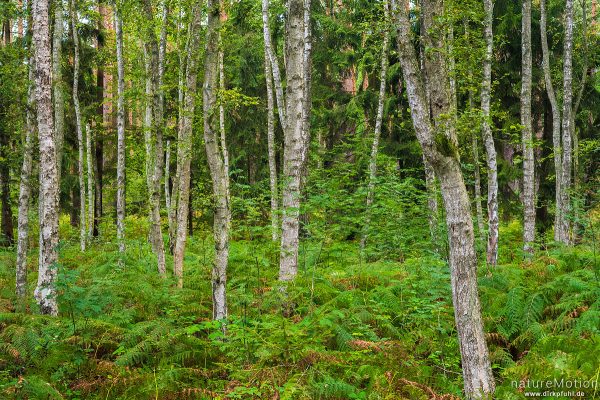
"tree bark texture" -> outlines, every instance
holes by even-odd
[[[122,254],[125,250],[125,229],[124,225],[126,204],[125,201],[125,173],[126,169],[125,150],[125,118],[124,95],[125,86],[124,79],[123,39],[122,14],[122,10],[117,6],[115,10],[116,54],[117,52],[117,88],[118,92],[117,107],[117,211],[117,238],[119,246],[119,250]]]
[[[490,364],[483,328],[477,284],[477,259],[475,251],[473,227],[471,216],[470,203],[459,163],[455,131],[447,124],[434,126],[429,115],[422,76],[411,36],[410,24],[406,13],[402,10],[396,13],[398,30],[399,59],[403,71],[413,124],[425,157],[429,160],[440,181],[442,197],[445,209],[450,251],[449,260],[455,317],[461,354],[465,394],[468,399],[478,399],[492,396],[495,386]],[[450,106],[447,71],[443,57],[434,57],[426,59],[426,71],[429,76],[431,103],[435,105],[441,113],[448,113]],[[441,0],[429,0],[425,2],[425,28],[430,35],[435,27],[429,24],[443,11]]]
[[[288,17],[286,23],[286,70],[287,80],[286,97],[285,101],[286,105],[284,133],[283,181],[282,206],[283,210],[282,223],[280,264],[279,279],[283,282],[293,280],[297,273],[298,250],[299,240],[299,214],[302,176],[307,150],[305,113],[307,90],[304,70],[307,66],[305,36],[305,5],[303,0],[288,0]]]
[[[499,221],[498,198],[498,175],[497,158],[494,140],[492,130],[492,123],[490,111],[491,99],[491,81],[493,46],[493,12],[494,4],[493,0],[484,0],[485,17],[484,34],[486,45],[486,50],[483,65],[483,79],[481,87],[481,107],[483,115],[482,131],[484,144],[486,152],[486,158],[488,173],[488,197],[487,201],[488,213],[488,227],[487,264],[493,267],[497,265],[499,238]]]
[[[33,33],[35,76],[35,87],[37,110],[37,119],[40,161],[40,214],[39,218],[40,234],[38,280],[34,294],[42,314],[57,315],[58,311],[55,286],[56,272],[56,264],[58,260],[57,248],[59,239],[58,232],[58,177],[52,101],[52,70],[49,21],[49,7],[48,0],[34,0],[33,5]]]
[[[208,0],[208,21],[204,69],[203,101],[204,123],[204,138],[208,163],[211,174],[214,199],[214,224],[213,228],[215,251],[215,259],[212,274],[213,316],[215,320],[227,319],[226,285],[229,250],[229,229],[230,223],[229,218],[230,214],[228,200],[228,172],[223,158],[224,154],[219,144],[219,115],[217,101],[217,96],[219,72],[219,46],[220,12],[218,0]]]
[[[522,139],[523,163],[523,188],[524,228],[523,232],[524,250],[527,252],[532,252],[535,239],[535,211],[536,207],[535,196],[535,175],[533,130],[531,113],[532,93],[532,55],[531,32],[531,0],[523,0],[522,5],[522,32],[521,37],[522,47],[522,64],[521,111]]]
[[[73,87],[73,98],[78,148],[78,177],[80,192],[80,247],[81,251],[85,251],[87,238],[86,221],[86,190],[84,176],[84,162],[85,162],[82,121],[79,98],[79,74],[80,64],[79,41],[77,26],[77,12],[75,0],[70,0],[71,28],[73,37],[74,47]]]

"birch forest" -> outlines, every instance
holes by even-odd
[[[0,400],[117,399],[286,399],[435,400],[600,399],[600,114],[600,12],[597,0],[0,0]]]

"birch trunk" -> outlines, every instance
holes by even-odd
[[[79,84],[80,54],[79,56],[79,41],[77,27],[77,12],[75,0],[70,0],[71,25],[74,47],[73,87],[73,99],[75,115],[78,149],[78,177],[80,192],[80,247],[81,251],[85,251],[86,247],[86,203],[84,173],[84,149],[82,125],[78,88]]]
[[[265,51],[265,56],[269,61],[275,87],[278,115],[282,127],[285,127],[285,111],[286,109],[279,63],[275,53],[272,47],[272,43],[269,25],[269,0],[262,0],[262,11],[263,31]]]
[[[53,39],[52,58],[53,88],[54,104],[55,126],[57,161],[58,176],[60,181],[62,166],[62,159],[64,136],[64,98],[63,83],[61,63],[62,43],[63,33],[63,0],[54,0],[54,14],[55,18],[54,23]]]
[[[189,30],[189,43],[187,47],[187,54],[185,78],[186,82],[185,91],[182,87],[182,107],[178,134],[177,149],[177,185],[174,189],[178,192],[176,232],[176,238],[174,250],[174,273],[178,282],[178,287],[183,287],[183,262],[188,231],[187,227],[188,223],[190,184],[190,172],[192,153],[192,132],[197,85],[198,52],[200,45],[200,33],[202,18],[201,5],[196,5],[193,10],[193,18]]]
[[[223,320],[227,318],[226,288],[226,277],[229,249],[229,228],[228,179],[228,175],[223,157],[224,153],[219,147],[219,138],[218,134],[219,124],[217,108],[217,95],[219,72],[219,51],[218,46],[219,40],[220,18],[219,4],[217,0],[208,0],[207,4],[208,20],[205,60],[205,69],[203,91],[204,138],[208,163],[211,174],[214,199],[214,224],[213,229],[215,248],[215,259],[212,274],[213,316],[214,320]]]
[[[481,178],[479,160],[479,148],[477,132],[474,132],[472,136],[472,153],[474,165],[474,187],[476,210],[476,216],[477,220],[479,237],[482,242],[485,234],[485,230],[483,218],[483,211],[481,201],[482,197],[481,192]],[[473,91],[469,89],[468,100],[468,105],[469,111],[473,111]]]
[[[562,217],[562,209],[560,205],[562,196],[561,180],[562,172],[561,124],[561,113],[556,96],[552,81],[550,69],[550,54],[548,46],[547,33],[547,19],[546,0],[540,0],[540,7],[541,11],[540,26],[543,61],[542,64],[547,95],[551,106],[552,114],[552,132],[554,152],[555,180],[555,200],[556,204],[555,225],[555,232],[554,241],[560,241],[560,232],[559,228]]]
[[[532,126],[531,106],[532,98],[532,60],[531,37],[531,0],[523,0],[522,7],[522,64],[521,111],[522,139],[523,159],[523,185],[524,227],[523,234],[524,250],[529,253],[533,253],[533,244],[535,240],[535,177],[534,152]]]
[[[270,201],[271,207],[271,227],[272,239],[275,243],[279,239],[278,212],[279,211],[277,174],[276,163],[275,133],[274,104],[274,99],[272,73],[271,65],[265,45],[265,75],[267,91],[267,138],[268,152],[269,178],[271,197]]]
[[[377,112],[373,140],[371,150],[369,165],[369,174],[367,192],[366,217],[364,229],[360,244],[361,249],[364,249],[367,241],[368,233],[370,222],[370,210],[374,200],[375,188],[375,184],[377,173],[377,159],[383,119],[388,64],[389,30],[389,8],[386,0],[383,5],[384,9],[384,27],[380,71],[380,82]]]
[[[117,238],[119,246],[119,250],[122,254],[125,250],[125,229],[124,224],[126,203],[125,202],[125,141],[125,118],[124,95],[125,86],[124,81],[123,37],[122,16],[122,11],[120,7],[116,5],[115,10],[115,21],[117,64],[117,88],[118,92],[117,107],[117,211]]]
[[[562,127],[562,166],[560,180],[561,195],[559,204],[560,210],[560,217],[558,224],[555,228],[558,232],[558,240],[563,243],[569,245],[571,244],[571,197],[570,193],[572,178],[572,91],[572,63],[573,41],[573,0],[566,0],[565,17],[565,32],[563,56],[563,94]]]
[[[425,157],[429,160],[440,181],[442,196],[446,213],[450,249],[449,260],[455,317],[461,354],[465,394],[468,399],[490,398],[494,390],[494,382],[484,335],[477,285],[477,259],[475,251],[473,227],[469,199],[459,163],[456,135],[451,120],[442,125],[441,120],[435,127],[429,115],[422,75],[412,41],[410,24],[406,13],[402,11],[397,13],[399,59],[403,71],[413,124]],[[426,63],[432,103],[447,114],[450,110],[450,98],[447,87],[448,83],[447,72],[443,57],[432,56]],[[429,0],[424,8],[427,34],[432,34],[430,22],[443,11],[442,0]]]
[[[34,0],[33,5],[33,39],[34,49],[35,83],[40,160],[40,234],[38,280],[34,295],[43,314],[58,315],[55,286],[56,272],[56,264],[58,260],[58,182],[53,110],[52,105],[52,72],[50,44],[49,13],[48,0]]]
[[[297,273],[297,265],[299,238],[299,214],[301,190],[301,179],[304,166],[307,144],[305,131],[305,103],[308,92],[305,86],[305,75],[304,68],[306,68],[305,51],[305,19],[304,15],[305,5],[303,0],[288,0],[288,18],[286,22],[286,72],[287,78],[285,124],[284,131],[283,186],[282,207],[283,205],[279,280],[284,281],[292,281]]]
[[[25,310],[27,291],[27,254],[29,246],[29,216],[31,192],[31,181],[33,158],[33,146],[35,131],[35,106],[33,82],[34,78],[34,65],[33,58],[30,58],[28,95],[26,117],[26,134],[23,146],[23,161],[21,169],[19,192],[18,217],[18,233],[17,248],[16,271],[16,284],[17,306],[20,312]]]
[[[497,160],[496,152],[492,130],[491,123],[490,107],[491,103],[491,81],[493,46],[493,12],[494,4],[493,0],[484,0],[485,17],[484,36],[486,44],[486,50],[483,65],[483,79],[481,87],[481,107],[483,116],[482,131],[484,144],[486,152],[486,157],[488,172],[488,198],[487,202],[488,212],[488,227],[487,260],[488,265],[493,267],[497,265],[499,237],[498,183]]]
[[[147,180],[149,197],[150,239],[153,251],[157,258],[157,265],[160,276],[165,276],[166,272],[165,252],[161,225],[160,204],[161,186],[163,166],[163,147],[162,143],[163,121],[162,90],[160,86],[159,59],[159,47],[153,27],[153,13],[151,0],[144,0],[143,5],[144,14],[148,20],[144,47],[146,56],[147,83],[146,89],[147,93],[146,130],[145,136],[147,155]]]
[[[87,172],[87,188],[88,192],[87,197],[88,204],[87,227],[87,238],[93,238],[93,233],[95,217],[94,191],[95,187],[94,180],[93,154],[92,151],[93,133],[88,123],[86,125],[85,133],[86,141],[86,150]]]

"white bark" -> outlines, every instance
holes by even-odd
[[[302,174],[307,153],[307,138],[305,114],[307,98],[309,91],[306,85],[306,75],[304,70],[307,66],[306,54],[307,48],[305,41],[306,34],[305,27],[305,2],[301,0],[288,0],[288,17],[286,25],[286,60],[287,65],[286,113],[284,132],[283,189],[282,204],[283,208],[279,280],[284,281],[293,280],[297,273],[297,269],[299,237],[299,215]]]
[[[39,219],[40,229],[40,236],[38,276],[37,286],[34,294],[42,314],[58,315],[55,286],[56,272],[56,264],[58,260],[57,246],[59,241],[58,230],[58,177],[52,101],[52,72],[50,48],[49,11],[48,0],[34,0],[33,5],[33,31],[35,78],[35,91],[36,95],[40,161],[40,215]]]
[[[219,41],[220,13],[218,0],[208,0],[208,10],[207,44],[205,56],[205,69],[203,91],[204,138],[208,163],[211,174],[214,199],[214,221],[213,230],[215,246],[215,259],[212,274],[213,316],[214,320],[223,320],[227,318],[226,286],[229,249],[229,239],[230,217],[228,198],[228,173],[224,159],[225,154],[219,144],[219,124],[217,108],[217,95],[219,72],[219,52],[218,45]]]
[[[94,172],[92,146],[92,137],[93,133],[88,123],[86,125],[85,133],[86,141],[86,150],[87,172],[87,188],[88,192],[87,197],[88,205],[87,214],[87,237],[91,239],[93,235],[94,217],[95,213],[94,210],[95,206],[94,201],[94,192],[95,188],[94,179]]]
[[[124,77],[123,40],[122,13],[120,7],[116,6],[115,11],[116,52],[117,54],[117,84],[118,88],[117,111],[117,238],[119,246],[119,250],[122,254],[125,250],[125,228],[124,224],[125,216],[125,120],[124,93],[125,88]]]
[[[370,221],[370,210],[374,201],[375,189],[375,184],[377,173],[377,159],[383,120],[388,63],[389,29],[389,10],[387,0],[385,0],[383,5],[384,9],[384,27],[382,48],[380,70],[380,82],[377,113],[369,164],[369,172],[367,192],[366,217],[365,226],[360,245],[362,250],[366,246]]]
[[[422,75],[412,41],[410,24],[406,14],[404,10],[395,13],[397,17],[399,57],[406,85],[407,94],[414,128],[425,157],[429,160],[440,181],[442,196],[446,213],[450,251],[449,259],[453,300],[456,324],[461,354],[465,396],[469,399],[478,399],[491,397],[495,387],[483,330],[477,284],[477,259],[475,251],[473,227],[469,199],[459,163],[455,132],[451,120],[442,125],[440,120],[435,127],[429,115]],[[447,72],[443,57],[433,56],[427,60],[426,67],[431,87],[432,104],[447,114],[450,110],[450,97],[448,91]],[[434,27],[431,23],[443,8],[441,0],[427,1],[423,9],[426,13],[424,29],[431,34]]]
[[[71,0],[70,4],[71,24],[74,46],[73,88],[73,99],[75,115],[76,127],[78,146],[78,175],[80,191],[80,247],[81,251],[85,251],[86,247],[86,237],[87,233],[86,228],[86,190],[84,178],[84,149],[82,125],[78,88],[79,80],[80,59],[79,48],[79,41],[77,27],[77,12],[75,0]]]
[[[25,308],[27,292],[27,254],[29,246],[29,218],[31,191],[31,181],[33,158],[33,144],[35,132],[35,105],[33,84],[34,76],[34,67],[33,58],[30,58],[29,75],[30,84],[28,90],[28,95],[26,117],[26,135],[23,144],[23,161],[21,169],[19,191],[18,214],[18,233],[17,248],[16,271],[16,292],[19,310],[23,311]]]
[[[193,10],[193,15],[189,30],[189,45],[186,45],[187,54],[185,78],[186,84],[181,93],[182,103],[177,145],[177,186],[173,186],[177,193],[177,208],[176,239],[174,249],[174,273],[178,282],[178,287],[183,287],[183,262],[188,231],[187,227],[189,210],[190,172],[192,152],[192,129],[195,107],[197,82],[198,52],[200,45],[200,33],[202,18],[201,5],[196,5]]]
[[[57,163],[59,182],[61,176],[64,135],[64,95],[61,63],[62,43],[63,33],[64,29],[63,24],[63,0],[54,0],[54,17],[53,44],[52,53],[53,93],[54,99],[55,129],[56,141]]]
[[[284,95],[283,91],[281,75],[279,67],[279,62],[273,49],[269,25],[269,0],[262,0],[262,11],[263,31],[265,50],[265,57],[269,60],[275,86],[275,90],[279,119],[282,127],[285,127],[285,112],[286,108]]]
[[[547,31],[547,19],[546,0],[540,0],[540,7],[541,11],[540,26],[543,61],[542,64],[543,68],[546,90],[549,101],[551,105],[552,115],[552,123],[554,155],[555,177],[555,198],[556,204],[555,227],[555,241],[560,241],[560,231],[558,228],[562,218],[561,213],[562,210],[560,206],[562,194],[561,184],[562,166],[561,129],[561,113],[556,96],[552,81],[550,69],[550,54],[548,46]]]
[[[560,184],[561,194],[559,206],[560,208],[560,217],[558,224],[555,228],[558,232],[557,240],[567,245],[571,245],[571,197],[570,193],[572,180],[572,102],[572,64],[573,42],[573,0],[566,0],[565,17],[565,32],[563,56],[563,87],[562,132],[562,166],[560,178],[561,182]]]
[[[279,238],[279,222],[278,214],[279,210],[277,174],[276,163],[275,132],[274,117],[274,99],[272,75],[271,64],[265,48],[265,75],[267,91],[267,134],[268,156],[269,172],[271,215],[271,226],[272,240],[276,242]]]
[[[535,176],[534,153],[531,110],[532,84],[532,60],[531,37],[531,0],[523,0],[522,7],[522,31],[521,33],[522,63],[521,114],[522,136],[523,162],[523,195],[524,217],[524,229],[523,233],[524,249],[527,252],[533,252],[533,244],[535,240]]]
[[[143,0],[143,12],[148,21],[145,34],[144,50],[146,57],[146,89],[147,95],[145,140],[146,144],[146,157],[147,181],[149,198],[150,240],[154,254],[156,255],[158,272],[162,276],[166,276],[166,266],[164,244],[162,234],[160,208],[161,186],[163,166],[163,115],[162,94],[159,59],[159,45],[154,30],[152,5],[150,0]]]
[[[497,265],[499,236],[498,186],[497,165],[497,158],[491,124],[490,106],[491,102],[491,80],[493,45],[493,10],[494,4],[493,0],[484,0],[485,16],[484,36],[486,43],[486,50],[483,65],[483,79],[481,87],[481,107],[483,115],[482,131],[484,144],[486,152],[486,157],[488,172],[488,225],[487,264],[493,266]]]

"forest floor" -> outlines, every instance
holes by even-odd
[[[61,317],[53,318],[36,315],[33,300],[28,314],[14,313],[14,250],[0,252],[0,399],[431,399],[459,399],[462,386],[459,351],[455,329],[447,264],[433,253],[405,260],[366,261],[359,256],[357,243],[307,242],[301,248],[299,277],[284,296],[277,289],[277,248],[266,240],[236,240],[232,243],[228,285],[229,319],[224,337],[221,325],[212,321],[210,277],[212,248],[209,232],[198,232],[188,241],[184,289],[173,288],[173,279],[159,279],[141,221],[129,218],[128,233],[127,252],[121,264],[115,242],[97,242],[85,253],[78,251],[77,232],[62,221],[58,289]],[[502,264],[489,274],[482,266],[479,281],[486,334],[498,387],[497,399],[519,399],[543,389],[515,387],[539,380],[553,380],[552,390],[565,393],[539,398],[573,398],[566,390],[584,392],[584,399],[600,398],[600,388],[582,387],[600,375],[600,258],[591,247],[581,246],[572,249],[550,248],[525,261],[518,251],[503,246]],[[32,294],[36,280],[36,249],[31,250],[29,288]]]

